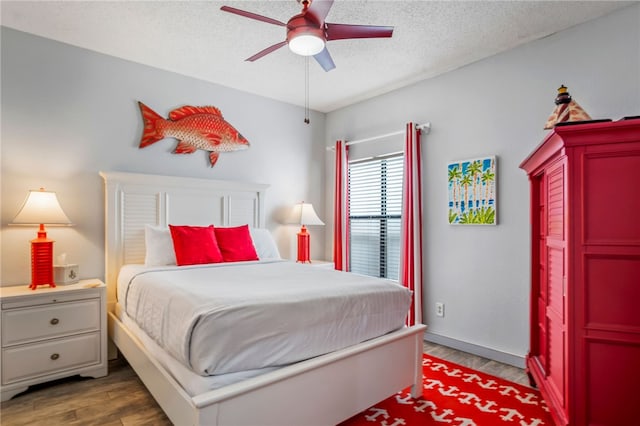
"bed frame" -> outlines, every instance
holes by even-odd
[[[408,327],[375,339],[192,397],[173,378],[150,354],[141,343],[114,314],[117,274],[123,263],[144,263],[144,224],[178,224],[231,226],[245,224],[255,227],[265,227],[265,192],[268,185],[178,177],[112,172],[101,172],[105,185],[105,201],[106,227],[105,244],[106,266],[105,277],[108,288],[109,336],[173,423],[177,425],[275,425],[330,425],[339,423],[409,386],[413,397],[422,396],[422,361],[424,325]]]

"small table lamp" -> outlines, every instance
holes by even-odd
[[[48,239],[44,225],[71,225],[71,222],[62,209],[59,203],[55,192],[46,191],[42,188],[39,190],[30,190],[28,195],[21,209],[12,222],[12,224],[31,225],[39,225],[39,230],[36,239],[31,240],[31,264],[32,280],[30,288],[35,290],[38,285],[48,285],[51,287],[56,287],[53,275],[53,240]]]
[[[317,215],[311,203],[301,203],[296,205],[294,209],[293,219],[293,223],[300,224],[301,226],[300,232],[297,233],[297,241],[298,247],[297,258],[297,262],[305,263],[306,262],[310,263],[310,236],[306,229],[306,225],[324,225],[324,224]]]

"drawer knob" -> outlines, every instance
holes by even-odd
[[[59,319],[55,318],[52,318],[50,321],[51,326],[52,325],[55,325],[59,323]]]
[[[53,353],[50,357],[51,360],[55,360],[59,359],[60,355],[57,353]]]

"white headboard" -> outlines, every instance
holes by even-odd
[[[252,227],[264,227],[265,222],[264,199],[268,185],[262,184],[143,174],[116,172],[99,172],[105,183],[105,277],[110,305],[115,301],[117,275],[122,265],[134,263],[144,263],[145,253],[144,224],[163,226],[170,224],[231,226],[248,224]]]

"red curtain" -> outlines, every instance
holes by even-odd
[[[336,142],[335,157],[335,181],[334,204],[334,240],[333,257],[336,270],[348,271],[349,267],[349,215],[348,184],[348,147],[345,142],[340,140]]]
[[[408,326],[422,323],[422,202],[421,175],[421,148],[420,139],[421,133],[414,123],[408,123],[406,127],[404,153],[403,204],[401,230],[400,277],[400,283],[413,291],[413,299],[407,322]]]

